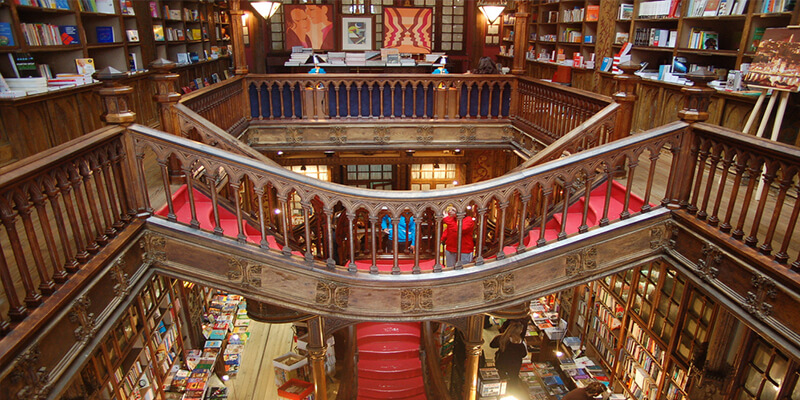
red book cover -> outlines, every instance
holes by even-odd
[[[598,21],[599,17],[599,5],[590,5],[586,6],[586,15],[585,20],[588,21]]]

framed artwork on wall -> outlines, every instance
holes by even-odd
[[[374,28],[373,17],[341,17],[341,35],[342,50],[374,50]]]
[[[334,15],[333,6],[324,4],[284,4],[285,30],[285,48],[290,49],[295,46],[300,46],[317,50],[335,50]]]
[[[432,8],[388,7],[384,7],[383,20],[384,38],[383,47],[399,49],[400,53],[427,54],[432,51],[432,43],[431,38],[433,15]]]

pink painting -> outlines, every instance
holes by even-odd
[[[432,49],[431,37],[433,13],[431,8],[385,7],[383,17],[384,25],[384,48],[397,48],[402,53],[410,53],[414,54],[425,53],[430,53]]]
[[[286,36],[285,40],[286,48],[290,49],[295,46],[300,46],[317,50],[335,50],[335,37],[333,19],[333,6],[324,4],[291,5],[287,4],[284,11],[285,15]]]

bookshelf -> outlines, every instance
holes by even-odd
[[[593,290],[594,298],[594,302],[588,322],[588,341],[594,348],[601,358],[605,368],[610,371],[613,370],[612,366],[615,365],[618,353],[618,348],[621,337],[621,329],[622,319],[625,307],[608,289],[603,283],[596,283]]]
[[[626,341],[622,351],[619,372],[620,380],[628,393],[634,398],[639,400],[646,399],[657,400],[659,385],[664,376],[665,353],[663,344],[654,339],[635,319],[631,318],[629,322]]]
[[[181,304],[176,297],[176,280],[160,276],[153,276],[128,307],[96,350],[70,384],[62,399],[163,399],[162,383],[174,364],[183,359],[183,327],[180,321]]]

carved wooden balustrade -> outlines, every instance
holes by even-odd
[[[247,111],[247,105],[243,90],[243,79],[238,76],[227,80],[222,84],[217,84],[186,95],[180,100],[181,104],[225,131],[234,134],[242,130],[246,124]]]
[[[685,210],[694,217],[694,222],[722,232],[731,239],[764,255],[796,272],[800,272],[800,258],[797,253],[797,241],[794,233],[800,212],[800,149],[794,147],[748,135],[744,135],[711,124],[697,123],[692,131],[690,157],[683,170],[672,176],[683,177],[676,183],[681,186],[676,199]],[[789,266],[792,256],[794,260]]]
[[[50,296],[87,262],[94,255],[120,233],[136,214],[132,183],[127,154],[121,133],[125,129],[117,127],[107,127],[0,169],[0,215],[4,228],[0,237],[0,278],[3,294],[0,306],[12,321],[21,321],[29,314],[29,310],[41,305],[45,297]],[[6,323],[0,318],[0,325]]]
[[[576,216],[566,215],[569,202],[556,202],[556,198],[569,198],[576,192],[588,196],[595,182],[604,178],[609,184],[602,203],[597,211],[584,207],[578,235],[591,230],[587,223],[590,212],[598,212],[597,225],[601,226],[662,205],[650,203],[675,196],[664,192],[658,199],[652,191],[655,171],[662,150],[677,149],[687,124],[675,123],[648,133],[631,137],[583,152],[572,157],[488,181],[453,189],[427,192],[365,190],[305,178],[285,170],[156,131],[136,126],[132,127],[137,158],[141,159],[146,151],[153,151],[160,165],[172,157],[187,165],[203,166],[206,171],[226,176],[237,204],[241,204],[239,188],[246,184],[252,186],[258,195],[257,221],[268,221],[268,214],[277,215],[280,232],[303,231],[302,248],[294,250],[284,243],[273,247],[263,222],[256,238],[248,230],[240,209],[236,210],[235,232],[223,230],[219,214],[214,212],[212,233],[233,238],[240,242],[253,241],[267,252],[278,252],[288,257],[301,257],[312,267],[351,272],[420,273],[465,268],[461,265],[441,266],[440,242],[443,212],[449,205],[457,208],[459,225],[471,210],[475,210],[477,258],[468,266],[480,266],[548,243],[545,234],[546,215],[556,212],[565,214],[557,240],[567,238],[566,228]],[[390,246],[391,261],[379,260],[379,233],[382,216],[388,214],[395,234],[402,214],[411,215],[416,228],[416,243],[420,243],[423,221],[433,220],[428,232],[433,259],[425,259],[418,250],[404,266],[396,238]],[[630,182],[640,182],[646,191],[641,209],[614,214],[609,213],[612,182],[618,179],[620,161],[624,162],[628,172],[620,179]],[[338,210],[348,218],[343,231],[350,248],[334,260],[334,216]],[[167,199],[166,219],[198,229],[195,200],[190,195],[191,221],[178,221],[172,201]],[[515,237],[505,237],[507,224],[528,228],[531,221],[540,221],[539,232],[534,235],[527,229],[518,229]],[[263,207],[265,195],[277,198],[276,210],[267,210]],[[497,237],[487,230],[487,219],[491,216],[498,222]],[[290,211],[293,200],[301,205],[301,215],[293,217]],[[639,167],[639,158],[643,152],[649,152],[650,162]],[[360,260],[357,244],[370,255],[366,261]],[[216,211],[219,201],[210,189],[212,209]],[[631,185],[626,185],[625,202],[627,206],[631,196]],[[191,177],[185,181],[190,190],[196,183]],[[675,170],[674,160],[661,160]],[[358,227],[358,215],[363,215],[364,226]],[[486,251],[489,241],[496,243],[491,252]],[[163,178],[164,188],[169,193],[169,181]],[[510,207],[512,203],[520,204],[512,214]],[[168,172],[162,166],[162,177]],[[153,176],[142,171],[141,176]]]

